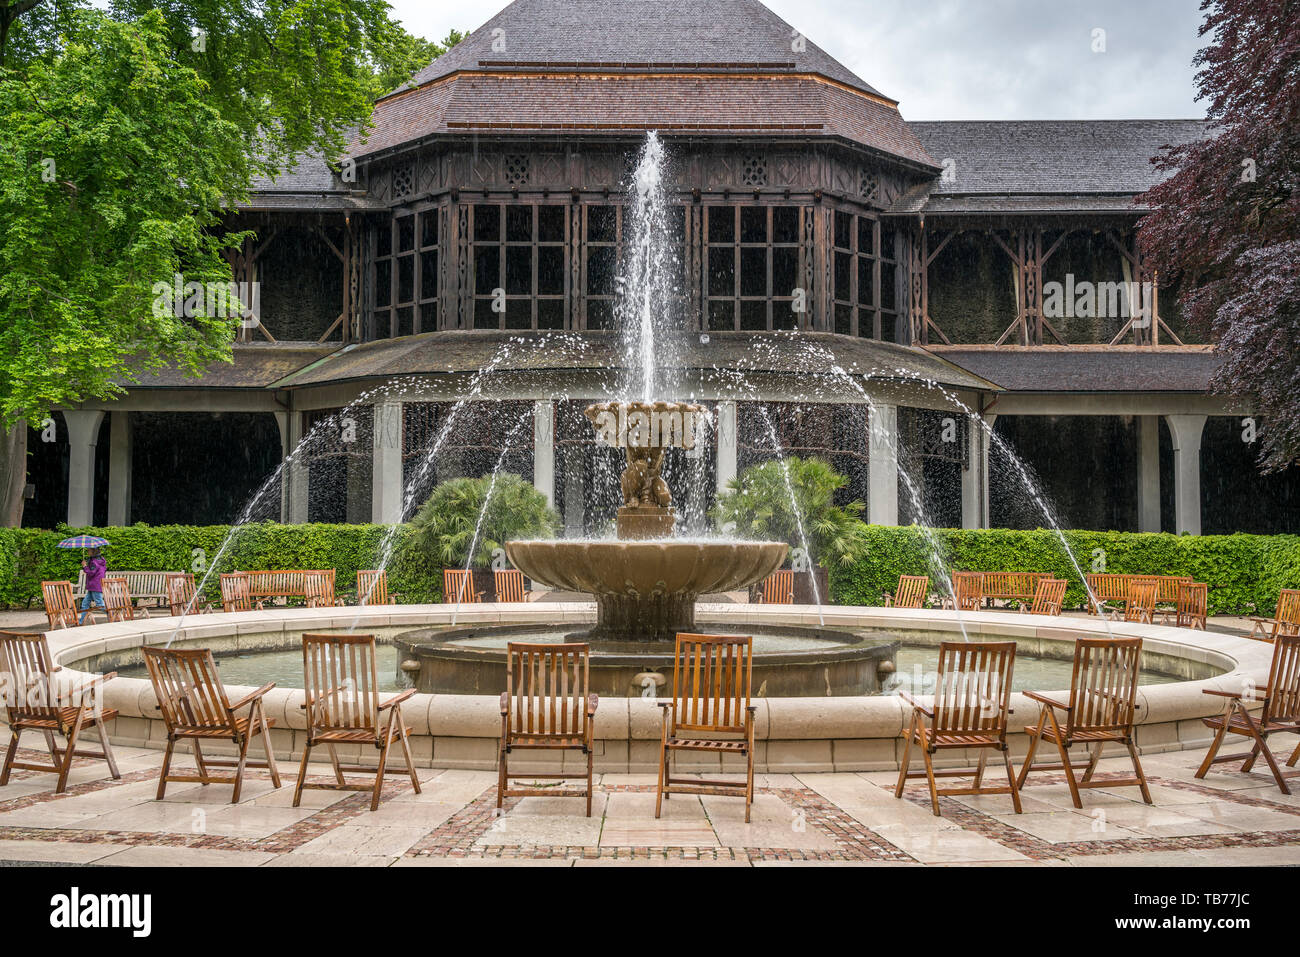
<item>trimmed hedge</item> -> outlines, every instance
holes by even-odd
[[[0,528],[0,604],[25,606],[40,600],[40,581],[77,578],[81,552],[58,550],[56,542],[78,532],[100,535],[113,543],[106,553],[111,570],[194,570],[196,556],[214,568],[206,589],[209,598],[219,596],[217,571],[335,567],[340,593],[354,588],[356,570],[373,567],[388,526],[253,523],[240,527],[227,543],[230,526],[176,526],[39,530]],[[1300,586],[1300,536],[1184,536],[1106,532],[1068,531],[1063,534],[1083,571],[1187,575],[1210,584],[1209,609],[1212,614],[1273,613],[1280,588]],[[1068,579],[1067,605],[1082,607],[1086,599],[1081,580],[1053,531],[974,530],[932,530],[947,568],[978,571],[1043,571]],[[866,556],[851,566],[830,568],[832,601],[841,604],[880,605],[883,593],[895,589],[900,574],[936,574],[930,564],[928,539],[918,527],[866,526]],[[440,601],[442,568],[412,549],[408,526],[400,527],[389,567],[390,590],[406,602]]]
[[[1280,588],[1300,588],[1300,535],[1262,536],[1240,534],[1223,536],[1178,536],[1170,534],[1069,531],[1062,533],[1082,572],[1141,573],[1164,575],[1187,575],[1209,584],[1209,613],[1214,614],[1273,613]],[[1082,608],[1087,600],[1082,579],[1054,532],[1046,530],[1022,531],[996,530],[932,530],[947,569],[978,571],[1046,571],[1069,581],[1066,605]],[[880,604],[883,592],[895,590],[900,574],[935,576],[928,539],[920,528],[869,526],[866,557],[850,567],[831,569],[833,601],[843,604]]]

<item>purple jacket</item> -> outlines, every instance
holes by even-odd
[[[103,557],[95,556],[82,565],[85,572],[85,587],[87,592],[103,592],[103,580],[107,572],[106,562]]]

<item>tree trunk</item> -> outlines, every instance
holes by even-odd
[[[21,422],[6,433],[0,433],[0,526],[15,528],[21,526],[24,506],[24,495],[27,482],[27,423]]]

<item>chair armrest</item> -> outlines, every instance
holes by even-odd
[[[671,708],[675,710],[675,700],[671,700],[667,701],[656,701],[657,706],[663,709]]]
[[[1025,696],[1053,708],[1071,712],[1072,707],[1049,698],[1039,693],[1028,691],[1022,692]]]
[[[229,706],[229,710],[233,712],[245,706],[262,697],[276,686],[275,682],[269,682]]]
[[[416,694],[418,690],[413,688],[403,691],[392,698],[378,705],[378,710],[382,711],[399,704]]]
[[[500,696],[500,713],[504,716],[508,714],[509,708],[509,692],[502,692]]]
[[[599,703],[599,694],[592,693],[587,696],[587,715],[590,716],[594,715],[597,710]]]
[[[928,717],[933,718],[934,714],[932,708],[927,708],[911,695],[904,691],[900,691],[899,696],[909,703],[913,708],[922,712]]]

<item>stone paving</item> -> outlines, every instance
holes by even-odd
[[[751,824],[744,824],[743,802],[729,797],[674,795],[656,821],[652,775],[599,775],[591,818],[584,817],[582,799],[544,796],[511,799],[496,813],[494,772],[421,769],[422,794],[415,795],[407,778],[391,777],[379,811],[369,812],[369,795],[308,790],[299,809],[292,808],[293,762],[282,762],[283,787],[274,790],[265,771],[249,771],[239,805],[229,805],[230,786],[172,784],[164,801],[154,801],[160,752],[117,748],[122,780],[111,780],[102,762],[79,758],[65,795],[53,794],[53,775],[18,771],[0,791],[0,863],[33,862],[110,865],[358,866],[675,864],[782,865],[814,863],[886,866],[1005,865],[1106,866],[1300,865],[1300,795],[1281,795],[1266,771],[1238,772],[1235,765],[1218,765],[1203,782],[1193,778],[1201,751],[1144,756],[1155,805],[1144,805],[1135,787],[1084,792],[1085,809],[1074,810],[1061,775],[1035,774],[1023,794],[1024,814],[1014,815],[1008,796],[941,798],[943,817],[933,817],[923,780],[895,799],[893,772],[758,775]],[[1099,776],[1127,776],[1128,759],[1106,759]],[[1274,749],[1284,757],[1295,744],[1291,736],[1277,736]],[[328,765],[312,768],[312,775],[328,781]],[[1300,792],[1300,769],[1287,773]]]

